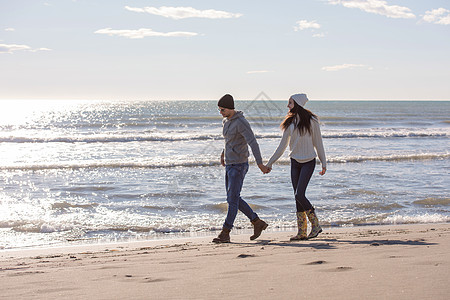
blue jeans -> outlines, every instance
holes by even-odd
[[[301,212],[314,209],[309,200],[306,198],[305,193],[311,177],[314,171],[316,163],[316,158],[310,161],[305,163],[300,163],[295,160],[291,158],[291,177],[292,185],[294,190],[296,205],[297,212]]]
[[[244,179],[249,167],[249,163],[241,163],[239,164],[234,164],[226,165],[226,175],[225,180],[227,195],[228,210],[226,218],[223,227],[231,230],[236,217],[239,210],[245,214],[251,221],[258,217],[257,215],[245,201],[241,198],[240,193],[242,189]]]

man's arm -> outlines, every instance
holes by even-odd
[[[242,135],[252,150],[252,152],[255,158],[257,164],[261,171],[265,174],[269,173],[270,169],[263,164],[262,158],[259,146],[252,130],[248,121],[244,119],[243,120],[239,120],[242,121],[241,126],[237,127],[240,129],[239,131]]]
[[[259,146],[250,125],[246,119],[238,119],[241,123],[238,129],[252,150],[252,152],[258,166],[263,164],[262,158]]]
[[[224,149],[221,154],[221,156],[220,161],[222,166],[225,166],[224,153]]]

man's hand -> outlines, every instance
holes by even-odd
[[[222,166],[225,166],[224,156],[224,152],[222,152],[220,160]]]
[[[269,173],[271,169],[266,166],[263,164],[258,164],[258,166],[263,173],[265,174]]]

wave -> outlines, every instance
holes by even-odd
[[[11,227],[14,231],[24,233],[49,233],[69,231],[74,229],[74,226],[69,224],[48,223],[46,222],[35,222],[37,223],[30,222],[28,223],[20,222],[17,224],[11,224],[7,227]],[[0,224],[0,228],[5,228],[4,224]]]
[[[208,167],[219,166],[220,162],[215,158],[205,158],[204,160],[188,161],[182,161],[178,160],[171,162],[129,162],[117,161],[76,163],[70,162],[65,163],[63,162],[52,164],[17,165],[6,165],[0,166],[0,170],[31,170],[35,171],[39,170],[62,169],[87,169],[110,168],[114,169],[125,168],[146,168],[150,169],[184,167],[188,168],[193,167]],[[378,156],[360,156],[338,157],[332,157],[327,160],[328,163],[334,163],[338,164],[343,163],[361,163],[369,161],[400,161],[409,161],[432,160],[446,159],[450,158],[450,153],[440,154],[425,154],[396,155]],[[290,164],[290,158],[283,158],[277,161],[277,164],[286,165]],[[253,163],[252,159],[250,162]]]
[[[345,139],[368,138],[420,138],[428,138],[426,137],[435,138],[446,137],[449,135],[446,133],[441,131],[435,132],[394,132],[390,131],[380,132],[328,132],[324,130],[322,132],[322,137],[325,139]],[[281,138],[281,134],[274,134],[255,134],[256,138]]]
[[[159,211],[159,212],[164,211],[177,211],[179,208],[171,206],[166,206],[150,205],[147,205],[143,206],[143,208],[148,210]]]
[[[426,214],[414,215],[410,216],[400,215],[396,215],[390,216],[384,219],[383,222],[385,224],[406,224],[429,223],[445,223],[450,222],[450,217],[440,214],[434,213],[436,214],[424,213]]]
[[[447,215],[436,213],[428,213],[409,215],[405,215],[394,213],[393,214],[387,213],[380,213],[382,214],[367,215],[359,217],[355,217],[350,219],[333,219],[329,220],[323,219],[321,223],[325,226],[355,226],[378,225],[385,225],[410,224],[418,224],[441,223],[445,223],[450,222],[450,217]]]
[[[336,138],[334,139],[344,138],[348,139],[349,138],[406,138],[429,137],[447,137],[449,134],[442,132],[404,132],[400,131],[396,132],[390,131],[385,132],[371,132],[363,133],[359,132],[355,133],[351,132],[336,133],[332,133],[322,132],[323,138]]]
[[[327,163],[335,164],[350,163],[361,163],[371,161],[382,161],[391,162],[412,161],[431,160],[450,159],[450,153],[422,153],[420,154],[392,155],[378,156],[354,156],[330,157],[327,159]],[[289,158],[281,158],[275,164],[287,165],[291,164]],[[355,193],[361,193],[361,191],[356,190]],[[368,194],[371,192],[363,192]],[[319,162],[317,159],[317,165]]]
[[[160,134],[156,136],[141,135],[119,136],[106,136],[102,135],[62,137],[22,137],[18,136],[0,137],[0,143],[117,143],[140,142],[166,142],[189,141],[204,141],[221,140],[223,139],[222,135],[217,135],[211,134],[203,135],[201,134],[195,135],[190,134],[173,136]],[[351,133],[347,132],[339,133],[331,133],[323,132],[322,135],[324,139],[341,139],[364,138],[425,138],[430,137],[432,138],[447,137],[448,133],[438,132],[408,132],[400,133],[402,132],[360,133]],[[281,138],[281,133],[271,133],[267,134],[255,134],[257,139],[277,139]]]
[[[450,153],[441,154],[425,153],[420,154],[395,155],[379,156],[362,156],[340,157],[331,158],[326,162],[335,163],[356,163],[370,161],[408,161],[425,160],[446,159],[450,158]]]
[[[203,205],[204,208],[208,210],[215,211],[223,213],[226,213],[228,210],[228,204],[225,202],[222,203],[210,204]],[[252,209],[256,211],[261,210],[265,208],[265,206],[249,203],[249,205]]]
[[[360,203],[354,204],[354,208],[355,207],[359,209],[366,210],[385,211],[389,211],[404,208],[404,206],[400,204],[396,203],[386,204],[380,203],[374,202],[376,203]]]
[[[98,227],[87,224],[54,223],[38,221],[36,222],[30,221],[25,224],[11,224],[0,228],[9,228],[15,232],[22,233],[39,233],[43,234],[60,233],[65,232],[70,235],[66,239],[77,239],[78,234],[72,235],[71,232],[75,231],[81,234],[80,239],[86,239],[85,233],[93,237],[98,236],[106,237],[108,234],[114,239],[118,237],[114,234],[121,232],[125,234],[142,233],[149,235],[161,233],[168,234],[168,233],[197,232],[211,232],[221,228],[215,225],[225,212],[220,207],[216,209],[220,214],[219,218],[199,220],[182,224],[173,225],[163,224],[144,224],[140,225],[126,224],[105,224]],[[322,225],[336,227],[349,226],[381,225],[386,224],[417,224],[446,223],[450,222],[450,216],[437,213],[427,213],[410,215],[394,214],[385,213],[377,215],[369,215],[347,219],[322,220]],[[279,219],[274,219],[270,221],[274,228],[287,228],[295,226],[293,220]],[[240,221],[236,223],[236,229],[250,229],[252,226],[245,221]]]
[[[433,198],[429,197],[429,198],[414,201],[413,204],[430,207],[433,206],[450,206],[450,198]]]
[[[102,162],[94,163],[96,162],[80,163],[70,163],[48,164],[24,165],[20,165],[0,166],[0,170],[31,170],[35,171],[39,170],[62,169],[86,169],[90,168],[94,169],[103,168],[111,168],[115,169],[120,168],[148,168],[152,169],[159,168],[191,167],[198,167],[217,166],[221,164],[217,159],[208,161],[207,160],[199,162],[184,162],[162,163],[152,163],[130,162]]]
[[[148,136],[144,135],[126,136],[94,136],[57,137],[0,137],[0,143],[115,143],[138,142],[172,142],[179,141],[202,140],[213,140],[222,139],[222,136],[216,135],[197,135],[175,136]]]
[[[96,203],[86,204],[73,204],[66,202],[57,202],[52,204],[52,209],[56,209],[55,210],[59,209],[78,208],[88,209],[96,207],[100,204]]]

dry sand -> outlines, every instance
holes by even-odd
[[[249,241],[250,234],[232,235],[232,244],[211,244],[212,237],[151,241],[128,243],[14,251],[0,251],[0,299],[7,299],[329,299],[450,299],[450,223],[440,224],[356,227],[352,228],[328,228],[316,239],[298,242],[289,242],[289,237],[293,232],[266,232],[256,241]]]

